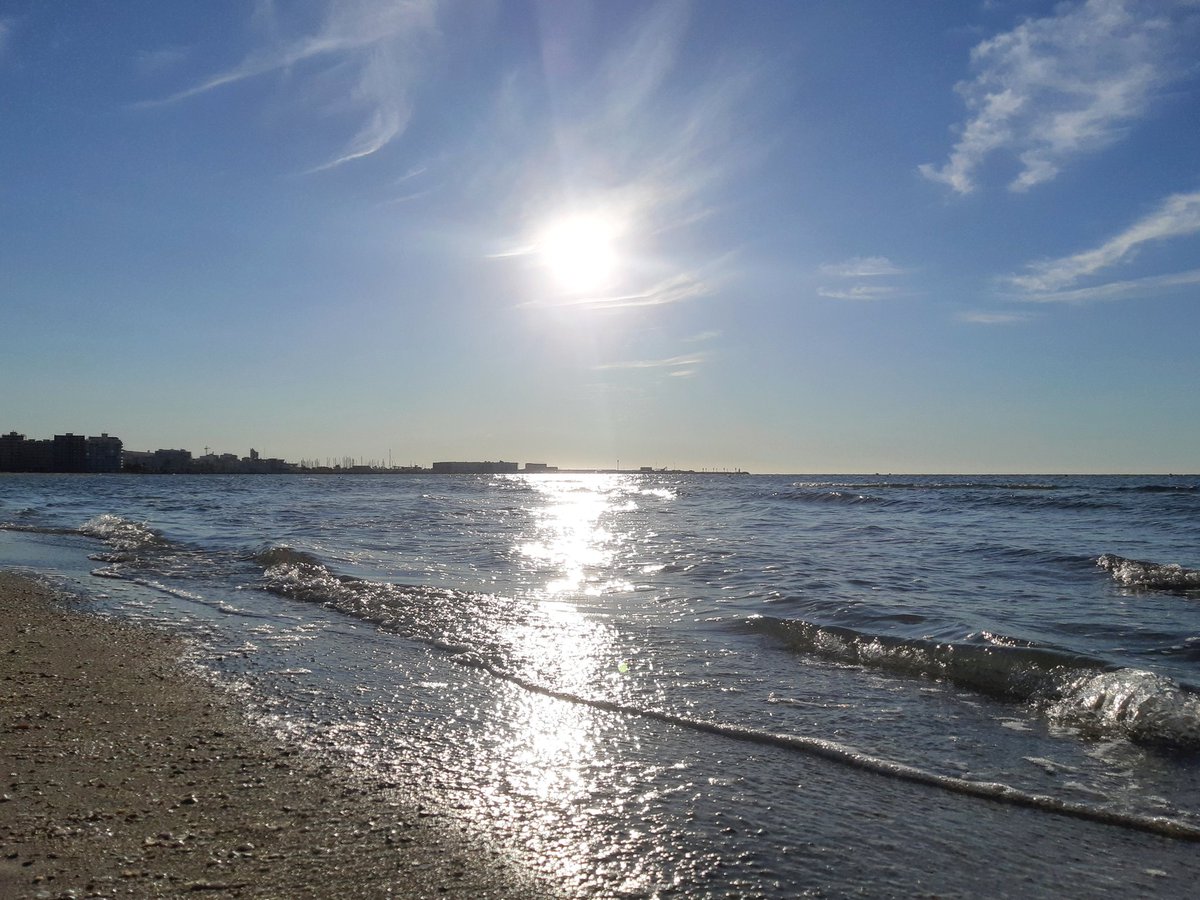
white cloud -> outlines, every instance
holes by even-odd
[[[371,112],[358,133],[336,158],[309,171],[320,171],[371,155],[384,147],[404,130],[411,114],[411,108],[404,91],[393,91],[393,86],[404,84],[403,72],[398,71],[398,64],[390,55],[376,51],[370,54],[370,61],[364,68],[352,99],[358,105]]]
[[[896,275],[905,274],[905,271],[894,264],[886,257],[876,256],[872,257],[854,257],[839,263],[822,265],[819,270],[827,276],[852,278]]]
[[[1055,15],[1027,21],[974,47],[971,57],[975,78],[956,85],[971,114],[944,165],[924,164],[918,169],[926,178],[946,184],[960,194],[974,190],[977,170],[995,151],[1016,155],[1022,168],[1009,187],[1019,192],[1052,179],[1076,156],[1099,150],[1117,140],[1125,127],[1148,112],[1158,92],[1188,69],[1192,56],[1185,33],[1193,24],[1184,18],[1197,7],[1193,0],[1090,0],[1060,7]]]
[[[702,78],[681,68],[681,54],[688,33],[691,3],[669,0],[641,5],[592,70],[581,67],[579,60],[595,53],[596,32],[582,4],[549,3],[537,5],[542,51],[542,68],[502,85],[497,96],[495,137],[509,135],[526,149],[507,161],[485,146],[484,167],[494,166],[518,192],[515,204],[534,229],[540,227],[539,218],[561,214],[562,208],[598,206],[638,225],[638,231],[659,248],[671,246],[673,236],[713,214],[712,190],[766,152],[751,124],[762,63],[754,59],[713,59]],[[551,117],[548,131],[541,96],[548,95]]]
[[[284,39],[278,36],[288,28],[277,18],[276,7],[260,6],[254,24],[269,36],[264,44],[235,65],[175,94],[142,106],[175,103],[246,80],[277,73],[288,73],[301,93],[323,92],[338,97],[327,112],[345,113],[347,105],[359,111],[364,124],[335,156],[309,171],[320,171],[371,155],[402,133],[410,116],[409,90],[415,80],[419,46],[435,34],[438,0],[338,0],[329,4],[319,27],[314,32]]]
[[[960,313],[955,317],[960,321],[974,324],[991,325],[999,325],[1020,323],[1028,320],[1029,316],[1016,313],[995,313],[972,311]]]
[[[1020,290],[1030,294],[1047,294],[1068,288],[1080,280],[1112,266],[1129,261],[1142,245],[1200,232],[1200,192],[1168,196],[1157,209],[1114,237],[1095,248],[1055,260],[1041,261],[1029,265],[1027,274],[1009,277],[1008,281]]]
[[[557,297],[550,299],[528,301],[519,305],[523,307],[572,307],[594,309],[615,309],[633,307],[659,306],[676,303],[710,293],[712,287],[689,273],[679,273],[641,291],[623,294],[577,297]]]
[[[693,367],[701,364],[704,360],[704,355],[694,354],[663,359],[641,360],[602,364],[596,366],[596,370],[645,369],[668,368],[678,370],[671,375],[687,375],[695,373]]]
[[[839,263],[821,265],[820,271],[824,276],[848,279],[877,279],[883,277],[904,275],[908,272],[883,256],[853,257]],[[827,298],[842,300],[874,300],[903,294],[901,289],[889,283],[872,280],[841,286],[822,286],[817,289],[817,295]]]
[[[860,284],[842,288],[818,288],[817,292],[819,296],[833,299],[850,300],[873,300],[893,296],[899,293],[898,289],[892,286],[873,284]]]
[[[1200,284],[1200,268],[1188,271],[1106,283],[1085,287],[1041,293],[1030,293],[1019,298],[1025,301],[1043,303],[1066,303],[1079,304],[1097,301],[1131,299],[1159,294],[1172,289]]]

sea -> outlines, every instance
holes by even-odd
[[[1200,875],[1200,476],[952,476],[585,474],[502,475],[164,476],[0,475],[0,565],[43,576],[96,612],[184,635],[191,664],[234,693],[262,727],[327,757],[337,777],[384,779],[432,814],[447,816],[493,852],[566,897],[1194,896]]]

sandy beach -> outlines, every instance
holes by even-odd
[[[25,576],[0,571],[0,778],[0,898],[221,896],[226,897],[496,897],[545,895],[549,893],[442,811],[421,807],[404,799],[403,784],[364,783],[252,726],[230,697],[180,665],[183,643],[169,634],[109,621],[71,608],[71,602]]]

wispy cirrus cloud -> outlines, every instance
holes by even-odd
[[[839,263],[822,265],[819,270],[826,276],[852,278],[897,275],[905,274],[905,270],[897,266],[886,257],[876,256],[872,257],[854,257]]]
[[[1026,295],[1047,297],[1071,287],[1081,280],[1132,259],[1143,245],[1200,233],[1200,192],[1173,194],[1161,202],[1159,207],[1098,247],[1057,259],[1034,262],[1027,267],[1027,273],[1009,277],[1006,281]],[[1154,279],[1142,279],[1147,285]]]
[[[822,286],[817,289],[818,295],[826,298],[844,300],[876,300],[901,295],[905,292],[899,287],[891,283],[871,280],[886,277],[906,275],[908,271],[882,256],[853,257],[841,262],[821,265],[818,270],[825,277],[843,279],[843,283],[832,286]],[[858,283],[848,284],[844,282],[854,280]]]
[[[293,23],[281,20],[288,6],[260,5],[254,23],[265,36],[262,44],[232,66],[164,98],[143,103],[141,107],[178,103],[240,82],[279,73],[288,75],[302,103],[311,106],[316,114],[343,114],[354,109],[360,116],[363,124],[334,157],[308,171],[319,172],[374,154],[403,132],[411,113],[410,90],[417,76],[420,42],[435,36],[439,0],[339,0],[328,4],[316,29],[285,38]],[[313,98],[321,96],[336,98],[322,102]]]
[[[1019,313],[1003,313],[976,311],[966,311],[955,315],[958,320],[967,323],[985,325],[1004,325],[1021,323],[1029,320],[1030,316]]]
[[[894,286],[882,285],[859,284],[843,288],[836,288],[822,287],[817,290],[818,295],[827,298],[845,300],[874,300],[881,299],[899,294],[900,290]]]
[[[1187,271],[1126,280],[1112,281],[1089,286],[1046,292],[1025,294],[1019,298],[1028,302],[1081,304],[1091,302],[1120,300],[1151,296],[1171,290],[1200,284],[1200,268]]]
[[[1060,7],[1055,15],[1025,21],[1012,30],[978,44],[970,54],[975,77],[956,86],[971,113],[944,165],[921,164],[920,173],[965,195],[975,188],[978,168],[995,152],[1017,156],[1022,169],[1008,187],[1019,192],[1053,179],[1073,158],[1102,149],[1117,140],[1128,125],[1148,113],[1159,91],[1188,71],[1194,58],[1187,34],[1194,34],[1196,5],[1192,0],[1089,0]]]
[[[560,308],[569,307],[591,309],[612,309],[659,306],[677,303],[710,293],[711,286],[690,273],[679,273],[646,289],[630,293],[618,293],[610,295],[586,295],[578,297],[557,297],[531,300],[518,304],[522,307],[551,307]]]
[[[661,359],[635,360],[601,364],[593,367],[597,370],[629,370],[666,369],[669,377],[689,377],[697,373],[697,369],[705,360],[705,356],[701,354],[690,354]]]
[[[730,254],[727,247],[710,251],[696,241],[696,224],[708,221],[728,198],[724,193],[729,180],[766,150],[750,137],[759,64],[731,57],[698,67],[685,51],[692,12],[691,3],[670,0],[640,5],[625,27],[597,52],[595,25],[583,4],[541,4],[536,7],[542,53],[540,71],[522,70],[498,89],[492,132],[512,152],[496,153],[490,147],[471,174],[491,173],[478,194],[505,194],[514,212],[515,249],[493,255],[537,259],[547,224],[568,217],[598,217],[616,224],[619,261],[605,295],[580,297],[556,289],[551,280],[531,282],[529,306],[608,308],[664,306],[712,293]]]

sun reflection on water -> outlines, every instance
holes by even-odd
[[[513,669],[521,681],[547,690],[592,699],[619,699],[637,677],[625,660],[629,651],[615,622],[590,599],[633,588],[619,573],[623,544],[631,539],[627,515],[636,511],[637,480],[624,476],[532,477],[526,482],[535,492],[530,531],[516,539],[516,552],[527,568],[527,597],[536,613],[531,618],[513,622],[501,637],[514,654]],[[637,860],[626,860],[618,848],[631,839],[620,799],[629,739],[621,717],[514,685],[497,714],[497,743],[486,760],[486,783],[477,801],[511,823],[529,849],[565,883],[583,884],[595,876],[587,860],[610,858],[614,877],[635,892],[646,887]],[[580,843],[580,833],[588,834],[589,847]]]
[[[635,511],[638,507],[630,495],[632,486],[628,477],[615,476],[589,476],[585,479],[542,478],[530,479],[530,484],[539,494],[540,505],[534,512],[537,532],[520,543],[520,552],[537,567],[537,574],[546,574],[548,578],[541,590],[543,597],[549,598],[574,593],[593,596],[608,592],[633,589],[631,582],[605,572],[626,536],[613,531],[609,522],[615,513]]]

